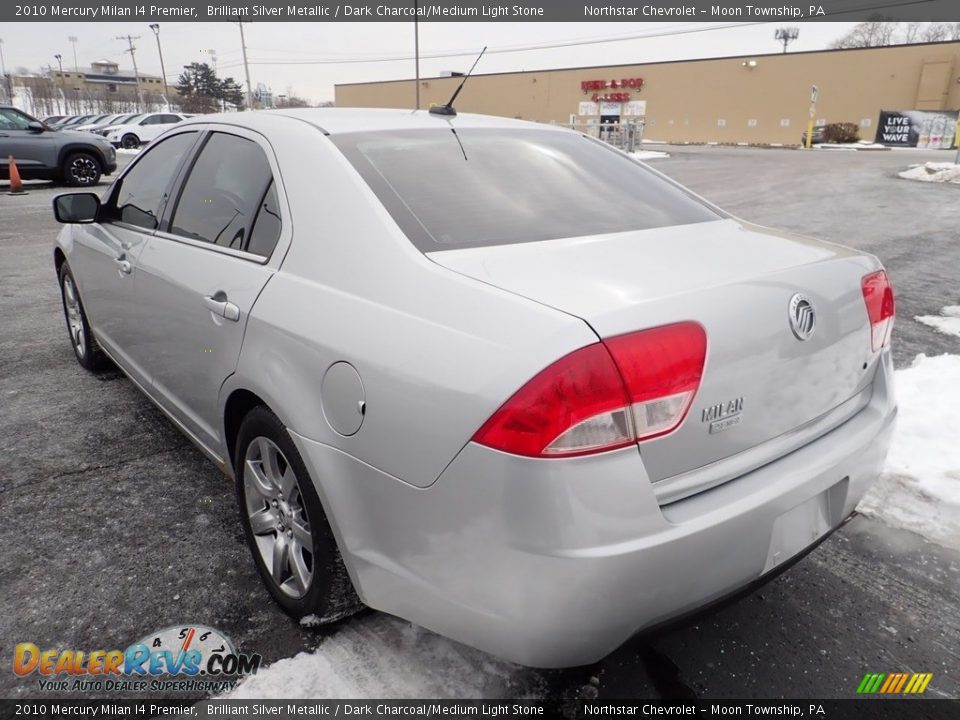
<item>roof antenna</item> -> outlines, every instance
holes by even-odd
[[[452,106],[467,80],[471,75],[474,69],[485,52],[487,48],[485,45],[481,52],[451,97],[447,104],[430,107],[429,113],[444,116],[456,116],[458,111]]]

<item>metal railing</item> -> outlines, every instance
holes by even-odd
[[[641,145],[645,122],[641,120],[632,120],[616,123],[566,123],[565,126],[608,143],[626,152],[634,152],[641,149]]]

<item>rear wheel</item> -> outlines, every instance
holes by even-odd
[[[313,614],[323,623],[333,622],[354,613],[363,607],[353,588],[312,481],[297,449],[280,420],[267,407],[259,406],[249,412],[240,426],[234,462],[239,509],[246,537],[262,580],[275,600],[288,614],[297,619]]]
[[[121,140],[121,146],[125,149],[135,149],[140,146],[141,142],[138,136],[132,133],[126,133]]]
[[[93,186],[99,182],[101,175],[101,167],[99,161],[92,154],[85,152],[77,152],[69,155],[65,160],[62,170],[62,174],[66,183],[72,186]]]
[[[80,365],[91,372],[98,372],[104,370],[109,364],[109,360],[102,351],[92,334],[85,313],[74,279],[68,266],[65,262],[61,267],[59,273],[62,301],[66,323],[73,350]]]

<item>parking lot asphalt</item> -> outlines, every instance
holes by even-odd
[[[56,228],[49,201],[60,190],[34,183],[26,197],[0,196],[0,548],[0,697],[39,697],[36,679],[20,680],[11,671],[13,644],[32,641],[43,649],[120,649],[156,629],[191,621],[219,628],[247,652],[260,652],[268,663],[343,637],[370,638],[370,667],[376,668],[392,644],[403,644],[407,673],[430,675],[432,665],[449,660],[427,641],[413,647],[402,622],[386,622],[372,611],[333,628],[311,629],[294,624],[273,605],[256,574],[239,525],[232,485],[118,372],[90,376],[75,363],[64,326],[51,253]],[[788,572],[735,603],[651,636],[637,637],[594,667],[548,672],[514,668],[464,648],[463,683],[448,675],[422,692],[456,696],[459,687],[479,694],[584,697],[851,697],[865,672],[934,672],[930,694],[960,697],[960,553],[859,515]],[[911,319],[960,302],[960,188],[911,183],[894,176],[909,163],[945,158],[940,153],[795,151],[710,147],[668,147],[672,157],[651,164],[744,219],[858,247],[877,254],[889,269],[899,297],[894,360],[902,368],[918,353],[960,352],[957,342]],[[364,673],[364,664],[354,656],[346,673]],[[359,684],[377,694],[376,676]]]

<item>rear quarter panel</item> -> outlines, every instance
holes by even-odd
[[[316,129],[304,124],[273,138],[294,225],[293,239],[279,273],[269,282],[252,311],[237,372],[221,391],[221,404],[235,388],[246,388],[264,399],[291,430],[313,441],[327,444],[414,486],[430,486],[478,428],[523,383],[555,359],[598,338],[581,319],[438,267],[414,248],[338,150]],[[336,361],[350,362],[361,376],[367,409],[361,429],[349,438],[335,432],[325,419],[319,390],[326,370]]]

